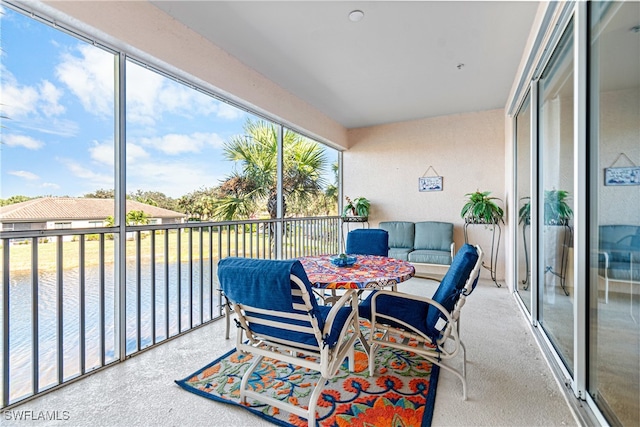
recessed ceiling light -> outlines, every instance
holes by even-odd
[[[350,21],[355,22],[357,22],[363,19],[364,15],[364,12],[360,10],[354,10],[350,12],[348,16]]]

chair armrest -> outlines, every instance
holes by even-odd
[[[609,267],[609,256],[608,252],[604,251],[598,251],[599,256],[600,255],[603,255],[605,263],[605,269],[608,269]]]
[[[456,243],[452,242],[450,247],[451,255],[451,256],[452,261],[455,256],[455,244]]]
[[[333,322],[336,316],[341,309],[348,303],[351,307],[352,312],[357,312],[357,307],[358,303],[357,298],[357,294],[356,290],[349,290],[342,295],[332,306],[325,320],[325,324],[323,334],[328,334],[332,328]],[[345,325],[349,323],[347,322]]]

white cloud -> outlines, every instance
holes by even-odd
[[[89,45],[79,45],[77,49],[80,56],[75,56],[70,53],[63,53],[62,62],[56,67],[55,72],[58,79],[65,84],[74,95],[78,97],[85,110],[99,116],[109,116],[113,115],[114,103],[114,55]]]
[[[95,142],[93,146],[89,150],[90,159],[102,165],[113,167],[115,154],[113,142],[107,142],[101,143]],[[127,164],[133,164],[140,159],[148,158],[149,155],[144,148],[132,143],[128,143],[126,148]]]
[[[8,174],[11,175],[28,180],[32,181],[40,179],[41,178],[37,175],[31,172],[20,170],[18,171],[9,171]]]
[[[66,158],[58,158],[57,160],[63,164],[75,177],[79,178],[97,188],[112,188],[114,180],[113,174],[97,172],[90,168],[84,166],[72,159]]]
[[[189,135],[181,134],[169,134],[161,137],[149,138],[140,138],[139,142],[143,145],[152,147],[166,154],[175,155],[188,152],[195,153],[201,152],[203,148],[208,146],[213,147],[221,147],[224,142],[218,134],[214,133],[203,133],[197,132]]]
[[[30,150],[37,150],[43,147],[44,143],[36,139],[29,136],[10,134],[2,137],[2,141],[5,145],[13,147],[22,147],[26,148]]]
[[[164,77],[154,72],[134,64],[127,63],[127,119],[131,122],[147,125],[152,125],[162,120],[164,114],[172,114],[191,119],[195,116],[215,116],[230,120],[236,120],[244,115],[243,111],[220,101],[206,94]]]
[[[204,163],[196,164],[190,161],[180,162],[153,162],[149,161],[140,164],[128,171],[127,180],[128,189],[151,189],[162,192],[171,197],[178,197],[202,187],[207,187],[218,185],[223,176],[219,176],[211,173],[212,168],[208,164]]]
[[[13,76],[3,66],[1,70],[2,74],[2,113],[11,119],[15,120],[26,116],[33,112],[36,108],[39,97],[38,91],[34,88],[29,86],[23,86],[19,85]]]
[[[42,184],[41,187],[45,188],[60,189],[60,187],[58,184],[46,182]]]
[[[244,112],[241,110],[228,104],[219,101],[217,116],[219,117],[231,120],[235,120],[240,118],[244,116]]]
[[[40,85],[40,96],[42,103],[41,111],[48,117],[63,114],[65,111],[65,107],[59,103],[59,100],[62,95],[62,91],[55,86],[50,82],[46,80],[43,80]]]
[[[59,101],[64,92],[48,80],[42,80],[37,86],[21,85],[12,74],[3,65],[0,69],[2,77],[2,102],[0,106],[3,115],[9,118],[7,126],[19,125],[24,128],[35,130],[46,133],[68,136],[77,134],[78,125],[70,120],[56,117],[65,113],[66,109]]]

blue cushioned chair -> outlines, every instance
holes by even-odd
[[[346,249],[347,254],[375,255],[388,257],[389,245],[389,235],[387,231],[380,229],[357,229],[349,232],[347,236]]]
[[[372,376],[375,371],[375,353],[380,346],[391,347],[416,353],[433,363],[456,375],[463,383],[463,399],[466,400],[466,356],[464,346],[460,340],[458,323],[461,309],[469,295],[476,286],[481,268],[482,254],[480,247],[465,244],[455,256],[450,267],[432,298],[421,297],[403,293],[383,290],[375,291],[360,305],[360,317],[371,320],[371,331],[368,341],[371,347],[369,355],[369,369]],[[457,355],[461,348],[463,355],[462,368],[461,372],[443,363]],[[417,347],[408,345],[408,340],[416,340]]]
[[[359,336],[357,297],[355,292],[347,292],[331,307],[318,305],[312,294],[312,289],[302,264],[297,260],[262,260],[230,257],[220,260],[218,264],[218,276],[222,292],[232,306],[237,318],[237,349],[256,356],[241,381],[240,392],[241,402],[250,397],[308,419],[308,426],[316,426],[316,406],[318,398],[327,381],[334,376],[345,359],[349,357],[349,368],[353,370],[354,343]],[[264,357],[270,358],[320,372],[321,377],[312,393],[308,409],[265,396],[249,388],[249,379]]]

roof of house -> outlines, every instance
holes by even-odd
[[[114,199],[77,198],[67,197],[42,197],[23,202],[0,207],[0,222],[40,222],[56,220],[101,220],[114,215],[115,205]],[[136,210],[143,211],[152,218],[177,218],[186,217],[185,214],[127,199],[126,204],[127,211]]]

